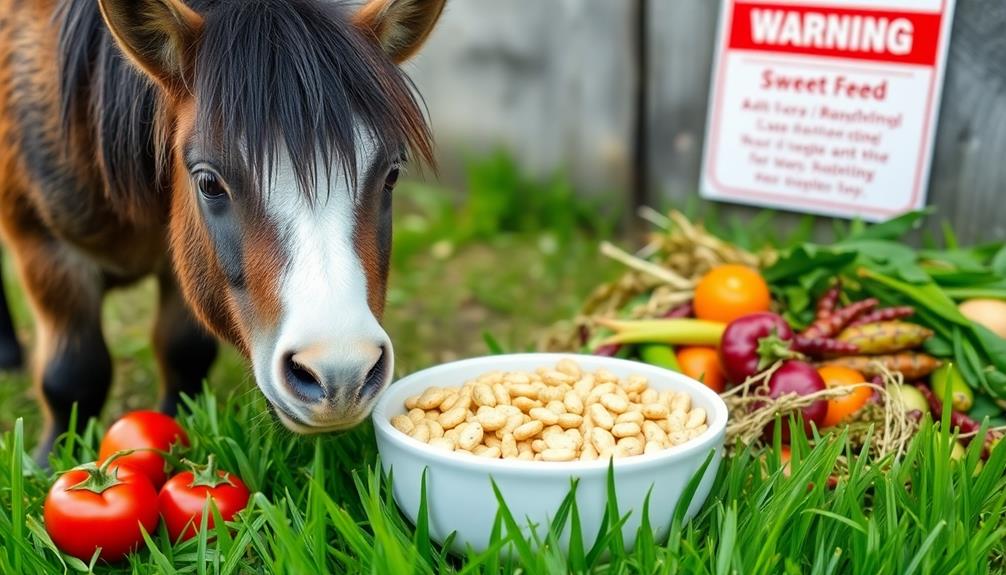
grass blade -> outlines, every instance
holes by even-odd
[[[614,458],[610,458],[609,462],[606,480],[607,510],[609,518],[617,520],[621,517],[619,511],[617,501],[617,495],[613,465]],[[611,531],[610,544],[610,549],[613,557],[617,557],[625,553],[625,548],[624,540],[620,525],[621,521],[619,524],[612,527]]]
[[[23,469],[24,447],[24,423],[23,418],[18,418],[15,422],[13,437],[13,445],[11,449],[10,473],[11,509],[11,533],[7,541],[7,548],[9,556],[13,558],[13,565],[17,574],[23,572],[23,562],[22,551],[18,543],[24,540],[25,513],[24,508],[24,482]]]
[[[905,575],[910,575],[916,571],[921,563],[927,556],[928,550],[932,547],[936,540],[942,532],[946,525],[944,522],[940,522],[930,533],[923,542],[915,554],[912,560],[904,572]]]
[[[421,480],[420,505],[416,522],[416,529],[413,540],[419,555],[427,565],[432,565],[432,548],[430,543],[429,528],[429,514],[427,494],[427,486],[428,468],[424,468],[422,473]]]
[[[737,534],[737,510],[735,504],[727,507],[725,516],[720,529],[721,535],[717,551],[716,564],[716,573],[719,575],[728,575],[731,571],[731,566]]]
[[[499,342],[490,332],[483,332],[482,336],[490,355],[499,355],[507,353]]]
[[[519,556],[526,565],[531,565],[535,563],[536,556],[530,546],[528,541],[524,536],[518,524],[509,509],[495,481],[491,481],[491,485],[498,504],[498,512],[502,519],[507,531],[507,538],[513,543],[517,550]]]

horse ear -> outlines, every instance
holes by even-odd
[[[384,51],[397,63],[403,62],[412,56],[426,40],[442,13],[446,0],[370,0],[359,9],[354,18],[355,24],[360,28],[377,39]]]
[[[187,56],[190,46],[198,40],[203,24],[203,18],[181,0],[98,0],[101,13],[110,31],[121,49],[133,63],[153,79],[169,89],[187,82],[187,76],[191,70]]]

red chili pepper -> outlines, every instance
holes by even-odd
[[[921,383],[915,384],[915,386],[923,395],[929,404],[934,420],[942,416],[942,404],[928,386]]]
[[[960,434],[964,435],[973,434],[979,431],[980,427],[979,423],[965,414],[951,410],[950,417],[951,426],[958,429]],[[926,397],[933,415],[934,420],[938,419],[942,417],[943,406],[942,402],[930,388],[926,384],[918,383],[915,387]],[[963,444],[967,445],[974,436],[972,435],[959,439]]]
[[[806,355],[814,357],[819,357],[841,355],[855,355],[859,353],[859,348],[854,344],[830,338],[811,338],[801,335],[797,335],[794,340],[793,348],[797,351]]]
[[[834,312],[827,317],[816,321],[799,335],[809,338],[827,338],[836,335],[852,321],[861,315],[870,311],[879,303],[874,297],[851,304]]]
[[[835,309],[841,292],[841,280],[836,280],[832,286],[826,291],[818,301],[815,320],[818,321],[823,320],[831,316]]]
[[[905,318],[914,314],[915,310],[909,306],[900,306],[896,307],[882,308],[862,315],[850,323],[847,327],[850,327],[872,323],[896,320]]]

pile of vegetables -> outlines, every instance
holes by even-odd
[[[560,325],[541,345],[547,350],[577,351],[632,358],[683,372],[722,394],[732,411],[728,433],[743,443],[769,441],[778,419],[797,416],[809,437],[829,429],[847,429],[852,439],[873,433],[882,455],[900,452],[923,416],[939,420],[945,409],[963,444],[980,435],[989,446],[1002,435],[1006,401],[1006,245],[1000,243],[962,249],[948,231],[942,248],[913,249],[900,240],[926,216],[915,212],[872,227],[856,223],[843,239],[828,245],[800,242],[783,249],[766,248],[754,253],[723,241],[673,211],[668,217],[646,209],[642,215],[660,228],[641,251],[632,255],[606,243],[601,251],[631,268],[620,280],[598,287],[572,325]],[[788,440],[789,425],[780,425],[783,441]]]
[[[193,537],[202,529],[214,529],[214,519],[229,521],[248,504],[249,490],[238,477],[216,468],[212,454],[203,466],[177,457],[175,452],[189,444],[187,435],[172,417],[151,411],[137,411],[125,415],[111,426],[101,442],[99,460],[81,465],[61,474],[49,491],[44,504],[45,529],[54,544],[64,553],[80,560],[93,562],[96,557],[108,562],[120,560],[143,543],[145,534],[153,533],[162,518],[172,541],[181,541]],[[169,478],[166,471],[174,467],[188,467]]]

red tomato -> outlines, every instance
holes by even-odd
[[[212,454],[206,466],[196,467],[194,471],[181,472],[170,478],[160,491],[159,498],[160,511],[172,541],[184,540],[195,536],[201,524],[203,512],[207,499],[212,499],[225,522],[231,520],[238,512],[246,507],[249,497],[249,490],[239,478],[222,470],[215,470]],[[207,528],[213,528],[214,522],[212,514],[207,518]]]
[[[141,527],[151,534],[158,525],[157,492],[146,475],[129,467],[119,466],[117,460],[109,470],[101,471],[94,463],[91,471],[79,468],[63,474],[51,488],[44,503],[44,519],[46,529],[56,546],[64,552],[88,562],[97,548],[101,548],[100,557],[107,561],[119,560],[143,542]]]
[[[123,416],[109,428],[100,445],[99,462],[103,462],[114,453],[121,450],[135,449],[140,450],[115,460],[121,465],[127,465],[147,475],[156,488],[160,487],[166,479],[165,464],[164,458],[156,452],[142,450],[148,448],[169,451],[172,444],[180,441],[184,445],[188,445],[189,441],[186,433],[172,417],[154,411],[134,411]]]

